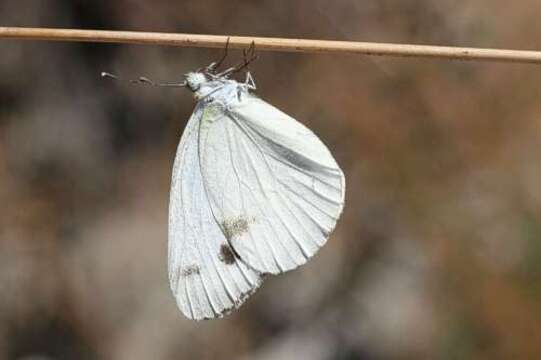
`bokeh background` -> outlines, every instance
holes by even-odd
[[[369,58],[349,55],[317,55],[261,52],[259,60],[251,65],[260,96],[312,128],[329,147],[347,175],[346,209],[327,245],[305,266],[285,275],[269,278],[239,311],[219,321],[191,322],[181,315],[170,292],[166,274],[167,212],[171,167],[179,138],[195,102],[185,89],[161,89],[101,79],[98,74],[105,70],[127,77],[146,76],[157,80],[180,81],[184,73],[209,63],[221,56],[221,50],[125,45],[9,41],[0,40],[0,359],[541,359],[541,69],[536,66],[420,59]],[[540,49],[539,1],[376,0],[220,1],[58,1],[21,0],[0,2],[0,25],[178,32],[352,40],[529,49]],[[240,61],[240,51],[230,51],[229,64]]]

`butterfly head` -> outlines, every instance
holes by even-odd
[[[209,81],[208,80],[204,73],[200,72],[191,72],[185,75],[186,82],[186,86],[193,92],[197,92],[200,89],[202,85]]]

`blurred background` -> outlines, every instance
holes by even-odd
[[[142,76],[165,81],[181,81],[182,74],[218,59],[222,50],[149,46],[10,41],[0,40],[0,359],[511,359],[541,359],[541,85],[541,70],[536,66],[419,59],[370,58],[350,55],[318,55],[263,52],[252,67],[260,96],[310,127],[328,146],[347,175],[346,209],[327,245],[308,264],[286,275],[270,278],[238,311],[221,320],[195,323],[187,319],[178,311],[167,281],[167,210],[172,160],[181,134],[195,102],[186,89],[164,89],[100,79],[100,71],[109,71],[128,78]],[[21,0],[0,2],[0,25],[31,26],[289,37],[529,49],[541,49],[540,2],[430,0],[166,1],[58,1]],[[230,51],[229,65],[241,60],[240,51]]]

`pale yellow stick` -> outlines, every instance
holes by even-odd
[[[298,39],[238,36],[230,36],[229,44],[230,48],[246,48],[254,41],[258,50],[316,53],[341,53],[385,56],[426,57],[448,59],[527,63],[541,63],[541,52],[499,49],[477,48],[380,43]],[[0,39],[40,40],[53,41],[120,43],[193,47],[224,48],[228,35],[206,35],[171,33],[89,30],[40,28],[0,27]]]

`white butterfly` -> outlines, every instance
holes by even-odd
[[[240,83],[228,77],[237,67],[215,75],[216,62],[204,70],[188,73],[183,84],[191,90],[198,102],[180,141],[173,168],[169,212],[169,277],[171,289],[182,312],[189,318],[196,320],[218,318],[239,307],[260,285],[265,274],[278,274],[294,269],[308,260],[325,244],[341,213],[344,205],[345,181],[343,173],[327,148],[310,130],[286,114],[250,93],[257,88],[249,72],[245,82]]]

